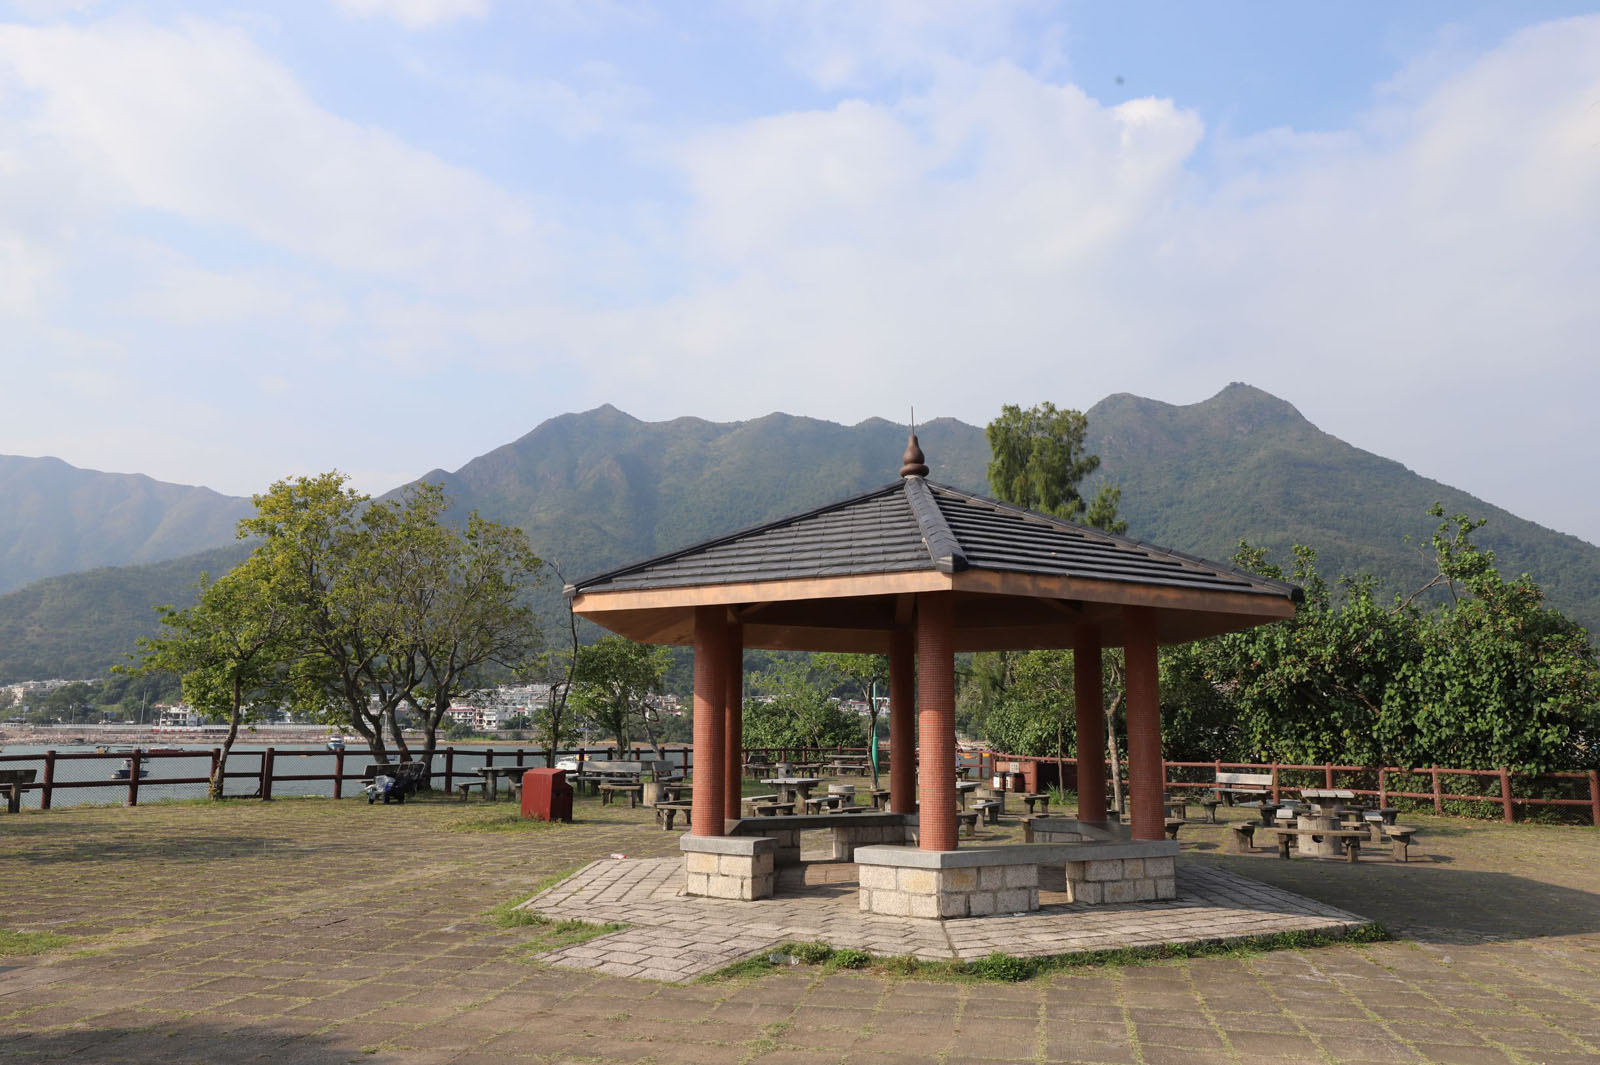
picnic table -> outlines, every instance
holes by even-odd
[[[956,785],[957,796],[963,810],[967,809],[967,799],[969,794],[981,786],[981,782],[976,780],[957,780]]]
[[[798,808],[803,808],[806,799],[810,797],[811,790],[823,782],[823,778],[800,776],[777,776],[761,779],[761,783],[777,788],[784,801],[795,804]]]
[[[8,813],[19,813],[21,808],[21,799],[23,786],[34,782],[36,774],[35,769],[9,769],[0,771],[0,794],[5,794],[6,808]]]

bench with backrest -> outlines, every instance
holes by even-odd
[[[0,794],[5,794],[7,813],[20,813],[23,786],[34,782],[37,771],[33,769],[9,769],[0,771]]]
[[[1213,789],[1227,804],[1232,805],[1233,796],[1242,794],[1256,796],[1263,796],[1270,793],[1272,782],[1272,773],[1249,773],[1217,771],[1215,775],[1215,784]]]

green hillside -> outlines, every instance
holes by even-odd
[[[1433,501],[1490,520],[1478,540],[1496,550],[1503,572],[1529,572],[1549,591],[1553,603],[1600,633],[1600,548],[1529,522],[1323,433],[1285,402],[1248,386],[1234,384],[1206,402],[1180,407],[1127,395],[1110,396],[1089,411],[1089,447],[1103,457],[1103,474],[1123,487],[1123,509],[1135,537],[1224,561],[1242,536],[1284,558],[1295,541],[1319,546],[1325,576],[1362,569],[1380,575],[1393,590],[1414,588],[1427,574],[1427,540],[1435,523],[1424,512]],[[896,476],[907,429],[879,419],[848,426],[778,413],[747,422],[715,423],[689,418],[648,424],[608,406],[551,419],[520,439],[473,460],[452,474],[436,470],[425,479],[443,482],[459,508],[526,528],[541,555],[557,562],[568,579],[796,511],[885,483]],[[152,604],[185,600],[200,568],[219,572],[243,552],[236,545],[204,556],[55,577],[0,597],[0,680],[100,673],[155,627]],[[981,491],[988,452],[982,429],[943,418],[918,428],[935,480]]]
[[[1412,591],[1433,574],[1429,539],[1436,524],[1425,512],[1437,500],[1451,513],[1464,512],[1489,521],[1475,539],[1494,551],[1503,574],[1533,574],[1553,603],[1596,633],[1600,633],[1600,548],[1520,518],[1471,495],[1411,472],[1400,463],[1360,450],[1314,427],[1290,404],[1250,386],[1235,383],[1202,404],[1175,406],[1126,394],[1109,397],[1089,410],[1088,446],[1103,457],[1102,474],[1123,487],[1123,510],[1134,536],[1211,558],[1227,560],[1241,537],[1268,549],[1287,565],[1292,543],[1316,545],[1324,576],[1367,571],[1381,576],[1388,591]]]
[[[154,634],[157,626],[156,604],[186,605],[194,599],[194,586],[202,570],[218,576],[241,561],[249,550],[238,542],[231,546],[150,565],[103,568],[41,580],[0,597],[0,682],[59,677],[78,679],[102,676],[135,648],[138,636]]]
[[[250,511],[250,500],[225,496],[205,488],[162,483],[142,475],[113,474],[76,468],[58,459],[0,456],[0,592],[9,591],[44,577],[101,567],[153,562],[180,557],[232,542],[236,522]]]

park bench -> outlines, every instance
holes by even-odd
[[[1276,836],[1279,858],[1289,860],[1291,843],[1306,835],[1318,839],[1334,839],[1344,848],[1347,862],[1354,863],[1358,860],[1361,839],[1369,838],[1367,831],[1363,830],[1269,827],[1265,832]]]
[[[1217,824],[1216,811],[1217,807],[1223,804],[1223,798],[1217,793],[1214,791],[1206,793],[1208,794],[1197,802],[1206,809],[1207,823],[1212,824]]]
[[[767,795],[745,796],[741,799],[742,807],[752,810],[756,807],[765,804],[780,802],[780,796],[776,794],[765,794]]]
[[[1029,817],[1035,813],[1035,806],[1039,806],[1038,813],[1042,816],[1048,816],[1050,797],[1049,793],[1030,793],[1020,796],[1028,807]]]
[[[674,826],[674,819],[679,812],[683,813],[686,825],[691,824],[692,802],[658,802],[655,807],[655,815],[657,823],[666,831],[671,831]]]
[[[1234,795],[1243,794],[1255,796],[1265,796],[1270,792],[1272,781],[1272,773],[1243,773],[1218,771],[1215,775],[1215,786],[1213,790],[1228,804],[1232,805]]]
[[[1187,807],[1189,802],[1185,797],[1168,797],[1163,800],[1163,809],[1165,817],[1178,820],[1187,821]]]
[[[821,814],[825,808],[835,810],[845,805],[847,796],[834,793],[809,796],[804,799],[805,813]]]
[[[0,770],[0,792],[6,796],[6,812],[15,814],[20,812],[23,786],[34,782],[37,770],[32,769],[12,769],[8,770]]]
[[[987,824],[998,824],[998,818],[1003,809],[1003,803],[993,799],[976,800],[972,805],[972,810],[982,816]]]
[[[454,783],[455,790],[459,793],[462,802],[467,800],[470,790],[477,789],[480,795],[485,795],[486,780],[461,780]]]
[[[795,813],[795,804],[791,802],[775,801],[755,804],[752,808],[758,817],[768,817],[784,815],[791,815]]]
[[[1391,842],[1393,856],[1403,862],[1408,861],[1408,850],[1414,836],[1418,831],[1416,827],[1391,824],[1386,824],[1381,826],[1384,841]]]
[[[1164,825],[1165,832],[1169,839],[1173,840],[1177,840],[1180,828],[1187,822],[1181,819],[1174,819],[1170,818],[1165,820]]]
[[[642,784],[632,783],[599,783],[598,788],[602,806],[611,804],[619,794],[626,794],[630,809],[636,807],[642,795],[643,788]]]
[[[869,789],[869,793],[871,800],[873,809],[880,810],[886,805],[891,793],[888,789]]]
[[[970,838],[975,836],[977,823],[982,815],[979,810],[957,810],[956,815],[959,826],[965,829],[966,835]]]

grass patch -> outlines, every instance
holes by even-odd
[[[447,825],[451,831],[478,832],[526,832],[537,833],[550,831],[562,826],[563,822],[545,821],[534,818],[522,818],[519,809],[514,808],[503,813],[494,813],[457,821]]]
[[[553,921],[534,914],[535,919],[527,923],[527,927],[538,929],[530,939],[518,948],[524,953],[531,954],[544,953],[583,943],[596,938],[626,929],[628,925],[616,922],[594,923],[578,920]]]
[[[38,955],[62,948],[73,941],[73,937],[55,933],[35,932],[18,932],[0,928],[0,957]]]
[[[490,909],[487,914],[501,927],[517,927],[548,923],[547,919],[535,913],[521,909],[523,905],[584,867],[589,863],[577,863],[544,877],[535,884],[533,890],[526,895],[498,904]]]
[[[1369,943],[1389,940],[1389,934],[1381,923],[1371,922],[1351,929],[1323,931],[1293,931],[1233,940],[1160,945],[1022,958],[996,952],[974,961],[926,961],[910,956],[876,957],[863,950],[833,948],[824,942],[788,943],[705,976],[701,982],[753,979],[773,970],[797,964],[821,965],[828,969],[864,969],[887,975],[928,980],[971,982],[1022,982],[1062,971],[1090,968],[1113,968],[1158,963],[1182,958],[1241,957],[1282,949],[1310,949],[1342,943]]]

